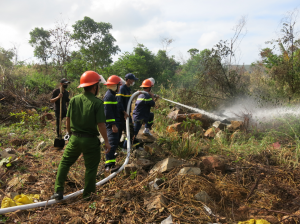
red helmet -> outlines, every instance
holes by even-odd
[[[143,81],[141,86],[139,87],[153,87],[154,86],[152,81],[148,79],[147,79]]]
[[[87,71],[83,73],[80,79],[80,84],[77,88],[85,87],[94,85],[95,84],[99,82],[101,78],[101,76],[97,73],[93,71]]]
[[[103,85],[122,85],[121,80],[121,78],[115,75],[111,75],[113,76],[110,76],[107,80],[106,84]]]

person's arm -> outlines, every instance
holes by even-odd
[[[55,102],[62,97],[63,97],[63,94],[59,92],[54,90],[52,96],[52,98],[50,100],[51,103],[54,103]]]
[[[100,133],[104,140],[105,144],[105,152],[106,154],[109,153],[109,152],[111,148],[107,135],[105,123],[98,123],[98,128]]]
[[[155,103],[154,98],[155,98],[153,93],[149,92],[149,95],[145,97],[148,99],[144,102],[147,104],[151,106],[152,107],[156,106],[155,105]],[[149,100],[150,99],[152,100]]]
[[[123,113],[125,120],[127,119],[128,115],[126,111],[126,108],[124,107],[125,101],[125,95],[126,93],[122,87],[117,95],[116,93],[116,96],[118,103],[119,110]]]
[[[119,132],[118,131],[118,129],[116,125],[116,122],[114,114],[114,105],[119,103],[117,102],[119,101],[113,101],[116,99],[109,99],[109,98],[104,100],[104,108],[106,120],[106,124],[107,123],[111,125],[112,125],[112,131],[115,133]]]
[[[70,123],[70,117],[66,117],[66,125],[67,133],[71,134]]]

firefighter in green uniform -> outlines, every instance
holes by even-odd
[[[99,91],[99,82],[103,82],[104,79],[100,75],[93,71],[88,71],[81,75],[79,88],[84,87],[84,93],[76,96],[71,99],[67,113],[67,131],[71,137],[70,137],[69,142],[65,150],[61,161],[59,165],[55,185],[55,194],[50,198],[58,200],[63,199],[64,184],[70,167],[75,163],[82,152],[84,158],[86,171],[85,172],[85,184],[83,194],[83,198],[88,198],[96,189],[96,176],[100,159],[100,142],[98,138],[99,134],[97,126],[105,142],[106,153],[109,153],[111,147],[108,140],[105,123],[106,119],[105,118],[103,101],[95,97]]]

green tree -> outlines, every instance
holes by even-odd
[[[113,65],[110,73],[113,73],[122,77],[124,77],[124,75],[128,73],[132,73],[136,75],[138,77],[142,77],[140,76],[146,74],[147,70],[147,65],[146,61],[143,56],[138,55],[134,53],[124,52]]]
[[[175,80],[174,79],[175,73],[177,69],[180,64],[176,61],[174,56],[168,56],[165,50],[159,50],[155,57],[156,63],[158,67],[158,73],[156,77],[159,84],[161,83],[162,84],[174,83]]]
[[[299,87],[300,83],[300,39],[296,39],[296,35],[297,31],[295,30],[298,12],[298,10],[294,10],[296,11],[289,12],[287,16],[282,21],[282,27],[280,31],[280,37],[266,43],[272,44],[274,50],[268,48],[263,49],[260,53],[262,61],[267,69],[270,76],[274,80],[281,91],[285,93],[288,97],[290,101],[294,95],[300,93]],[[274,53],[275,49],[279,53]]]
[[[191,48],[191,49],[187,51],[190,55],[192,57],[193,57],[200,52],[199,51],[199,50],[195,48]]]
[[[115,44],[116,40],[115,39],[110,32],[113,26],[109,23],[101,22],[96,22],[92,19],[88,17],[84,17],[84,19],[76,22],[73,26],[74,30],[74,34],[72,36],[77,42],[80,48],[80,50],[85,59],[91,66],[96,72],[99,66],[102,70],[103,69],[108,66],[112,63],[112,55],[116,55],[118,51],[120,51],[119,47]]]
[[[57,69],[60,71],[61,77],[67,77],[67,72],[65,67],[68,62],[70,62],[71,50],[72,45],[73,47],[74,41],[72,38],[72,33],[69,29],[69,27],[67,23],[63,21],[57,21],[55,28],[50,30],[51,38],[51,52],[53,61]]]
[[[2,89],[3,91],[5,87],[5,83],[7,82],[8,77],[12,70],[14,65],[12,59],[13,61],[14,54],[15,56],[13,49],[5,50],[4,48],[0,47],[0,76]]]
[[[50,36],[51,36],[49,31],[45,30],[42,28],[37,28],[36,26],[36,28],[32,30],[29,34],[30,34],[30,38],[29,43],[33,48],[34,46],[34,56],[41,60],[47,67],[47,62],[48,60],[51,56],[51,45]]]

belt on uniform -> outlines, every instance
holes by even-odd
[[[77,137],[80,137],[93,138],[97,137],[97,135],[93,135],[84,133],[72,132],[72,136],[73,135]]]

